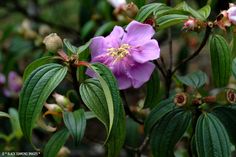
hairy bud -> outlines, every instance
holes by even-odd
[[[130,18],[134,18],[137,14],[139,9],[138,8],[133,2],[126,4],[122,6],[122,9],[124,13],[125,14]]]
[[[50,34],[44,38],[43,42],[45,45],[47,50],[52,52],[56,52],[58,50],[62,48],[63,44],[62,40],[56,33],[52,33]]]

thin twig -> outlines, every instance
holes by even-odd
[[[160,65],[157,60],[154,60],[154,63],[156,66],[160,71],[164,78],[166,78],[166,74],[164,70]]]
[[[171,74],[171,76],[183,65],[185,64],[194,58],[198,55],[199,55],[199,54],[203,48],[206,44],[211,33],[212,27],[211,27],[208,25],[207,25],[204,37],[198,49],[191,55],[178,64],[174,69]]]

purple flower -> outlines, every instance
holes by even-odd
[[[148,81],[156,65],[148,61],[159,58],[160,54],[160,49],[158,44],[156,40],[150,38],[156,33],[153,28],[149,25],[140,23],[136,21],[132,21],[126,28],[125,30],[119,26],[115,26],[112,32],[106,37],[101,36],[93,38],[90,46],[91,52],[92,62],[99,62],[104,64],[109,67],[115,76],[118,81],[119,89],[126,89],[130,87],[138,88]],[[87,71],[87,75],[93,76],[93,72]]]
[[[8,84],[7,88],[5,88],[4,87],[3,92],[6,97],[12,97],[10,96],[14,97],[18,96],[19,91],[20,92],[22,85],[22,79],[16,72],[12,71],[10,73],[9,71],[8,78]]]
[[[227,10],[229,21],[230,19],[230,22],[236,25],[236,5],[231,5],[229,9]]]

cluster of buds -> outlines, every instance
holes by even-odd
[[[189,17],[187,21],[186,20],[182,29],[184,30],[191,31],[197,31],[206,26],[206,24],[202,21],[192,17]]]
[[[220,11],[222,12],[217,16],[216,22],[215,20],[214,24],[216,25],[220,28],[224,30],[226,30],[226,27],[230,27],[232,23],[233,24],[236,25],[236,5],[235,5],[231,3],[229,5],[229,9],[227,10]]]
[[[200,106],[204,104],[219,104],[224,105],[231,104],[236,104],[236,90],[232,89],[226,89],[220,92],[215,96],[210,96],[202,97],[202,96],[198,94],[199,95],[190,96],[186,93],[182,92],[176,94],[174,100],[174,104],[175,102],[176,106],[182,107],[187,106]]]
[[[43,105],[49,110],[44,113],[44,116],[52,114],[50,115],[52,115],[61,117],[59,116],[61,116],[63,111],[72,111],[74,104],[66,97],[60,94],[56,93],[55,94],[54,92],[53,97],[56,103],[52,104],[45,103],[47,104]]]
[[[114,11],[114,15],[118,18],[117,19],[121,21],[128,20],[129,18],[132,19],[137,15],[139,9],[138,8],[133,2],[129,3],[125,3],[127,2],[124,0],[108,0],[115,9]]]

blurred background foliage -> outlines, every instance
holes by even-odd
[[[42,42],[45,36],[50,33],[55,32],[63,38],[67,38],[74,45],[79,46],[85,43],[95,36],[108,34],[112,30],[115,25],[126,25],[131,19],[123,19],[114,14],[114,8],[105,0],[0,0],[0,93],[0,110],[8,113],[13,117],[10,121],[8,118],[0,118],[0,151],[27,151],[32,150],[31,146],[22,138],[22,134],[19,128],[17,112],[18,104],[18,96],[20,87],[22,83],[22,76],[27,65],[36,59],[50,54],[46,51]],[[88,126],[85,138],[82,145],[76,147],[69,143],[71,150],[71,156],[103,156],[104,151],[99,141],[103,139],[104,134],[100,131],[96,132],[93,130],[102,130],[103,128],[96,121],[92,121]],[[179,25],[173,28],[173,34],[174,44],[179,52],[175,52],[176,57],[176,61],[186,57],[197,45],[199,38],[197,33],[186,33],[181,31],[182,25]],[[127,136],[126,145],[135,147],[139,145],[143,134],[143,128],[130,119],[127,122]],[[212,11],[212,17],[215,18],[220,11],[228,8],[228,3],[234,1],[230,0],[210,0]],[[145,4],[154,2],[171,4],[173,6],[183,1],[180,0],[128,0],[128,2],[134,2],[139,8]],[[34,140],[39,146],[43,146],[49,138],[48,134],[41,130],[36,130]],[[142,92],[137,92],[134,98],[133,89],[127,92],[129,103],[136,107],[139,99],[144,97]],[[165,59],[165,46],[167,42],[166,32],[158,32],[156,37],[161,47],[161,52]],[[194,8],[200,8],[206,4],[206,0],[186,0]],[[64,94],[64,91],[71,89],[65,82],[63,87],[56,90]],[[182,67],[180,73],[186,73],[188,66]],[[72,93],[71,101],[76,104],[77,99]],[[128,148],[122,153],[132,157]],[[207,68],[204,61],[199,66]],[[70,151],[64,148],[64,153]],[[192,64],[193,69],[197,64]],[[9,75],[14,71],[14,75]],[[134,106],[133,110],[137,110]],[[85,139],[89,137],[92,139]]]

